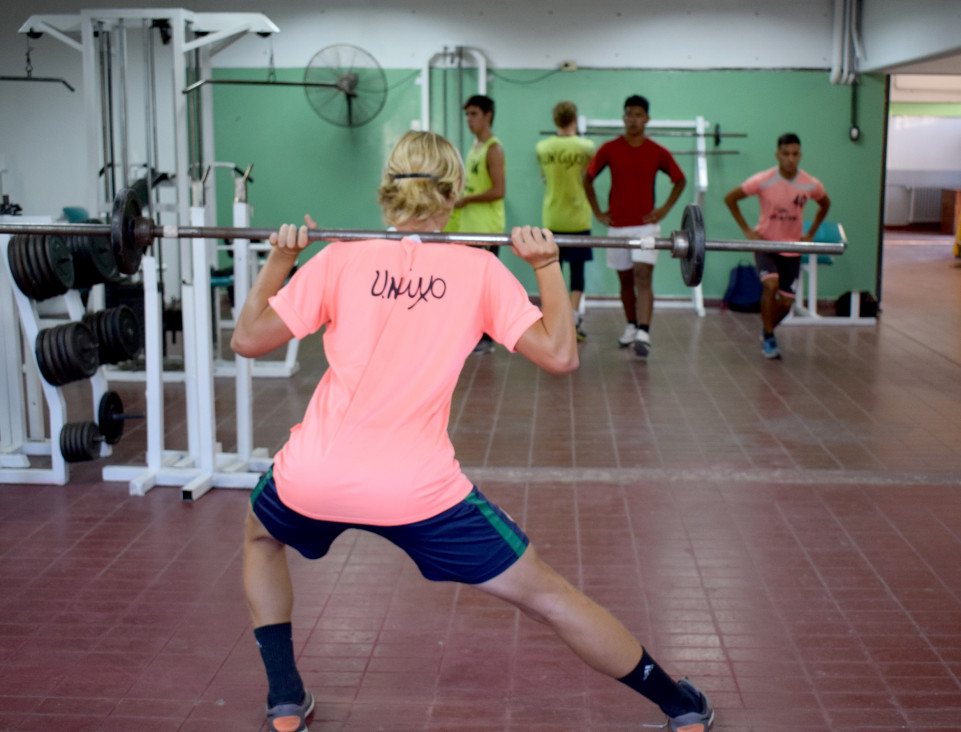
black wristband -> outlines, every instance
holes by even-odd
[[[534,268],[535,271],[539,270],[551,265],[552,264],[557,263],[559,262],[559,258],[555,258],[555,259],[549,261],[539,266]]]

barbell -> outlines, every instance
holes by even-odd
[[[131,189],[123,189],[116,197],[110,224],[26,224],[0,223],[0,234],[109,236],[119,271],[127,275],[135,273],[139,268],[143,252],[158,238],[191,238],[264,240],[277,230],[273,228],[202,227],[155,224],[151,218],[143,216],[139,201]],[[753,240],[706,240],[702,211],[698,205],[690,204],[684,208],[680,230],[673,231],[669,237],[608,237],[567,234],[554,235],[559,247],[587,248],[591,247],[670,251],[672,257],[680,260],[682,276],[685,284],[692,287],[700,284],[703,275],[706,251],[762,251],[774,253],[821,254],[844,254],[844,243],[767,241]],[[347,241],[377,239],[399,239],[418,234],[424,241],[482,246],[510,246],[511,240],[509,234],[413,232],[373,230],[313,229],[308,231],[308,241]]]

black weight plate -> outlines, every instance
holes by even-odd
[[[65,240],[73,256],[75,275],[74,288],[88,287],[98,283],[114,281],[120,278],[110,239],[106,236],[84,236],[69,236]],[[87,219],[82,223],[103,223],[98,219]]]
[[[88,377],[84,370],[82,361],[76,357],[75,350],[73,343],[76,323],[71,322],[58,327],[58,334],[56,350],[54,354],[57,359],[57,364],[64,378],[63,383],[71,383]]]
[[[42,377],[50,384],[56,386],[60,385],[59,375],[55,373],[52,367],[53,363],[50,352],[51,329],[40,330],[37,336],[34,349],[37,365]]]
[[[100,357],[102,363],[114,364],[119,362],[123,358],[119,355],[115,337],[113,334],[113,328],[111,324],[114,316],[114,309],[108,309],[97,313],[96,328],[95,334],[98,340]]]
[[[41,373],[48,382],[55,386],[59,386],[65,383],[62,375],[58,367],[58,363],[54,351],[54,345],[57,335],[54,329],[53,328],[42,331],[38,336],[36,350],[38,358],[38,366],[40,366],[40,357],[44,362],[41,368]]]
[[[127,305],[121,305],[115,308],[116,314],[113,320],[114,325],[113,340],[122,356],[122,360],[134,359],[139,353],[143,345],[143,335],[138,317],[132,308]]]
[[[36,272],[40,288],[41,300],[61,295],[68,290],[59,281],[48,253],[48,237],[43,235],[35,235],[31,237],[32,245],[29,251],[32,256],[32,262],[36,268]]]
[[[68,462],[79,462],[97,459],[100,455],[100,444],[102,436],[95,422],[77,422],[64,424],[60,434],[60,447],[63,458]]]
[[[65,361],[63,341],[65,333],[65,326],[61,325],[50,329],[45,344],[49,358],[49,370],[55,379],[58,386],[66,384],[77,379],[70,364]]]
[[[42,237],[27,234],[23,252],[23,258],[26,274],[29,281],[33,299],[41,301],[49,298],[48,289],[49,285],[45,281],[43,267],[41,262],[38,242]]]
[[[93,334],[98,343],[99,355],[100,364],[111,363],[106,357],[107,353],[105,349],[107,345],[102,335],[100,327],[101,316],[103,311],[98,311],[93,313],[86,313],[82,318],[81,322],[87,326]]]
[[[37,300],[43,300],[62,294],[66,291],[57,280],[47,253],[47,237],[43,235],[32,235],[31,240],[31,245],[28,251],[31,266],[35,267],[35,271],[39,289]]]
[[[26,237],[22,235],[16,235],[11,237],[8,247],[8,260],[10,265],[10,269],[16,284],[20,291],[29,298],[33,298],[34,293],[32,288],[25,267],[24,260],[24,249]]]
[[[61,290],[56,294],[62,294],[73,287],[75,275],[72,254],[62,238],[58,236],[46,236],[43,251],[46,256],[48,270],[51,276],[52,284]]]
[[[74,285],[77,289],[88,287],[101,281],[91,260],[89,250],[90,238],[82,235],[71,235],[63,239],[72,253],[74,268]]]
[[[86,247],[89,254],[89,258],[100,278],[99,282],[108,282],[120,278],[116,258],[113,251],[110,238],[106,236],[90,236],[85,238]],[[104,223],[98,219],[88,219],[83,223]]]
[[[134,274],[139,268],[142,256],[142,249],[136,239],[135,230],[135,221],[142,216],[141,206],[134,192],[130,189],[122,189],[114,200],[111,222],[111,245],[119,271],[124,274]]]
[[[113,391],[107,391],[100,400],[98,411],[98,425],[105,442],[110,445],[117,444],[121,439],[124,429],[124,419],[117,416],[123,414],[123,407],[120,395]]]
[[[99,366],[99,348],[96,338],[90,328],[81,322],[73,322],[67,325],[69,332],[67,337],[69,345],[68,350],[71,362],[75,364],[83,379],[93,376]]]
[[[100,350],[100,356],[99,356],[101,363],[108,363],[103,357],[104,342],[99,331],[99,312],[88,313],[83,316],[81,321],[90,329],[98,343],[98,347]]]
[[[70,323],[55,327],[52,331],[52,339],[50,345],[51,356],[53,363],[53,368],[58,372],[61,385],[78,380],[83,377],[79,373],[76,365],[71,359],[68,348],[68,334]]]
[[[701,283],[704,271],[706,252],[706,244],[703,217],[701,210],[698,206],[690,204],[685,207],[680,225],[688,237],[688,248],[687,255],[681,259],[681,268],[683,280],[687,286],[694,287]]]

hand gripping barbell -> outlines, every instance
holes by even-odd
[[[143,251],[158,238],[195,238],[265,240],[277,229],[225,227],[194,227],[170,225],[157,225],[148,217],[143,216],[139,202],[132,190],[126,189],[120,192],[114,202],[111,224],[0,224],[0,233],[23,234],[109,236],[120,273],[132,274],[138,271]],[[674,258],[680,259],[682,276],[685,284],[692,287],[700,284],[703,276],[706,250],[733,251],[765,251],[773,253],[844,254],[844,243],[828,243],[740,240],[706,240],[701,208],[692,204],[685,207],[680,230],[673,231],[669,238],[641,237],[602,237],[560,234],[554,237],[559,247],[591,247],[651,250],[668,250]],[[424,241],[485,246],[510,246],[510,236],[506,234],[411,232],[365,230],[313,229],[308,232],[309,241],[334,241],[380,239],[398,239],[418,233]]]

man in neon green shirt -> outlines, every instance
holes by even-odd
[[[558,134],[537,143],[536,152],[541,173],[546,185],[542,213],[542,225],[555,233],[590,235],[592,212],[582,181],[585,170],[595,151],[595,143],[577,135],[577,106],[571,101],[561,101],[553,108],[553,118]],[[584,274],[585,262],[593,259],[591,248],[569,247],[560,249],[561,262],[567,261],[570,268],[570,296],[578,339],[585,340],[586,335],[582,328],[582,316],[580,308],[585,279]]]
[[[472,233],[503,233],[505,226],[504,198],[506,187],[506,165],[504,151],[497,137],[493,135],[494,100],[484,95],[473,95],[464,104],[465,117],[468,127],[476,139],[466,157],[465,164],[465,181],[462,195],[455,203],[455,209],[444,231]],[[494,342],[485,332],[472,353],[478,354],[491,353],[494,349]],[[499,256],[499,248],[491,246],[490,250]]]

